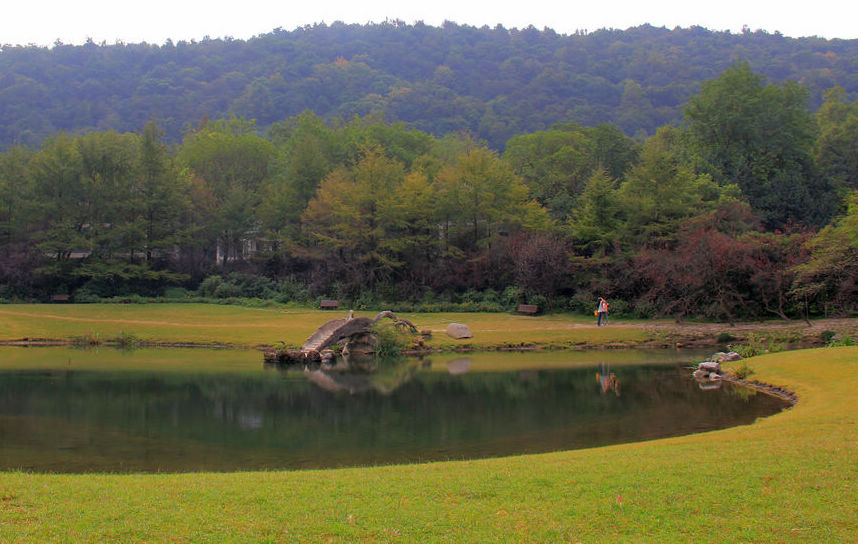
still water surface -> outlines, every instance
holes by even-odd
[[[719,389],[704,390],[691,379],[688,364],[702,355],[675,351],[612,350],[591,352],[495,353],[384,362],[372,373],[349,371],[291,371],[263,365],[260,351],[175,350],[89,351],[55,348],[0,348],[0,470],[55,472],[156,472],[318,468],[480,458],[591,447],[692,433],[748,423],[781,410],[787,405],[779,399],[723,384]]]

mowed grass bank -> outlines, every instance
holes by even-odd
[[[330,319],[344,317],[348,311],[259,309],[234,306],[195,304],[55,305],[0,305],[0,341],[20,340],[25,338],[58,340],[89,339],[104,341],[129,336],[147,342],[216,344],[249,347],[274,344],[281,341],[291,346],[299,346],[320,326]],[[598,328],[592,319],[569,315],[533,316],[480,313],[438,313],[434,314],[401,314],[419,328],[433,331],[432,346],[450,348],[465,346],[480,348],[514,344],[533,344],[567,346],[578,344],[592,345],[610,343],[635,344],[651,338],[654,332],[642,326],[625,326],[621,324]],[[469,324],[474,334],[474,339],[456,341],[443,334],[446,328],[452,322]],[[377,312],[357,312],[358,316],[372,317]]]
[[[595,449],[476,461],[320,471],[158,475],[47,475],[0,473],[0,542],[638,542],[858,542],[858,515],[854,506],[858,492],[858,347],[785,352],[751,359],[756,379],[789,388],[800,397],[796,407],[748,426],[684,437]]]

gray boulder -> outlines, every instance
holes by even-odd
[[[473,336],[468,326],[464,324],[454,323],[450,323],[446,329],[446,333],[450,336],[455,339],[459,339],[472,338]]]

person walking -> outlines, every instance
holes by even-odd
[[[601,328],[603,320],[606,326],[608,322],[608,305],[607,301],[603,297],[599,297],[597,312],[598,320],[597,325]]]

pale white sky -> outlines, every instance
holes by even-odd
[[[476,26],[503,24],[506,28],[549,27],[562,34],[570,34],[581,28],[592,31],[602,28],[624,29],[646,23],[669,28],[699,25],[714,30],[740,31],[745,24],[752,30],[778,31],[789,37],[815,36],[850,39],[858,38],[858,28],[853,17],[844,13],[852,1],[840,0],[820,0],[812,3],[789,0],[732,0],[693,2],[688,0],[497,0],[489,3],[464,0],[437,0],[425,2],[394,0],[150,0],[146,2],[122,2],[115,0],[7,0],[0,11],[0,44],[51,45],[58,39],[67,44],[81,44],[89,37],[96,41],[163,44],[168,37],[174,41],[231,36],[239,40],[266,33],[278,27],[288,30],[307,24],[340,21],[351,23],[381,22],[387,19],[399,19],[411,24],[420,20],[429,25],[438,26],[445,20]]]

